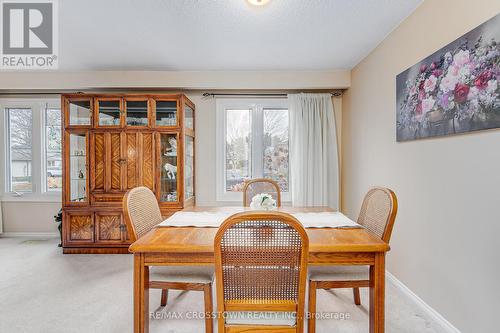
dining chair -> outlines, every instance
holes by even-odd
[[[204,291],[205,313],[210,314],[205,317],[205,331],[208,333],[213,333],[213,320],[211,315],[213,310],[212,293],[213,268],[205,266],[151,266],[149,270],[150,274],[150,279],[149,288],[156,289],[162,289],[161,300],[161,306],[167,306],[168,289],[191,291]],[[123,200],[123,209],[130,240],[133,242],[148,232],[163,221],[157,200],[153,192],[149,189],[145,187],[136,187],[127,192]]]
[[[265,193],[271,195],[276,202],[277,207],[281,207],[281,193],[279,185],[276,181],[270,179],[264,178],[255,178],[257,179],[246,180],[243,189],[243,205],[248,208],[254,196],[258,194]]]
[[[255,211],[235,214],[225,220],[217,232],[214,243],[216,280],[218,333],[237,332],[259,332],[302,333],[304,328],[304,314],[309,240],[305,230],[298,220],[288,214],[280,212],[259,212]]]
[[[308,333],[315,333],[316,296],[318,289],[349,288],[353,288],[354,301],[356,305],[361,305],[359,287],[369,287],[369,268],[366,266],[323,266],[309,269],[309,310]],[[385,242],[389,244],[397,211],[397,198],[394,192],[388,188],[378,187],[374,187],[368,191],[364,198],[357,222],[362,226]]]

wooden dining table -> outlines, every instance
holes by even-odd
[[[194,265],[214,265],[214,239],[218,229],[213,227],[179,227],[157,226],[132,244],[128,250],[134,254],[134,332],[139,333],[148,332],[149,326],[149,266]],[[390,246],[364,228],[306,228],[309,239],[309,265],[369,265],[369,305],[369,332],[374,333],[384,333],[385,313],[385,253],[390,250]],[[288,213],[315,212],[331,212],[331,208],[323,207],[306,208],[288,207],[282,207],[277,210]],[[193,212],[223,212],[229,208],[221,207],[195,207],[184,209]]]

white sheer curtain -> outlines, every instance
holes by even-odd
[[[336,127],[332,98],[330,94],[312,94],[300,93],[300,94],[288,94],[290,125],[290,175],[293,206],[328,206],[335,209],[339,209],[339,172]]]

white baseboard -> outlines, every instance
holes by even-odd
[[[393,275],[390,272],[386,271],[386,279],[391,283],[398,289],[403,293],[416,302],[419,307],[424,311],[447,332],[454,333],[462,333],[448,321],[438,312],[430,306],[412,291],[404,284]]]
[[[5,238],[33,238],[37,239],[46,238],[59,238],[59,233],[57,232],[5,232],[1,234],[0,233],[0,237]]]

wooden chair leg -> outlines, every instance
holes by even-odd
[[[354,303],[357,305],[361,305],[360,293],[359,288],[356,287],[354,288],[353,289]]]
[[[161,298],[161,306],[166,306],[168,297],[168,289],[162,289]]]
[[[308,333],[315,333],[316,323],[316,308],[317,286],[317,282],[315,281],[309,281],[309,288],[308,315],[306,316],[308,319]]]
[[[205,329],[206,333],[213,333],[213,320],[212,316],[213,312],[212,288],[213,287],[211,283],[205,285],[204,290],[205,315]]]

